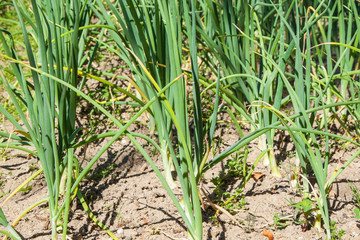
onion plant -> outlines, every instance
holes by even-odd
[[[150,2],[145,0],[135,1],[112,1],[106,0],[104,6],[100,0],[94,10],[99,12],[98,16],[112,29],[118,29],[110,32],[110,37],[116,44],[118,49],[108,48],[123,59],[131,69],[134,75],[132,82],[144,102],[158,95],[160,91],[174,79],[179,79],[160,96],[151,106],[149,112],[155,123],[161,153],[166,181],[162,182],[169,194],[173,196],[172,188],[178,186],[171,175],[174,168],[183,193],[182,199],[172,198],[185,222],[189,232],[189,236],[194,239],[202,239],[202,217],[197,184],[201,175],[203,165],[203,143],[204,139],[197,62],[195,1],[167,1],[159,0]],[[188,113],[188,99],[184,74],[182,67],[184,57],[189,57],[191,62],[191,72],[190,76],[193,83],[193,118]],[[191,117],[194,123],[194,128],[192,136],[189,126]],[[190,56],[182,49],[189,49],[185,44],[188,40]],[[112,16],[117,20],[118,26],[113,21]],[[110,16],[106,11],[110,8]],[[156,166],[151,164],[155,171]],[[162,176],[158,175],[161,181]]]
[[[6,29],[1,29],[0,38],[4,50],[3,59],[9,63],[10,68],[3,68],[13,79],[6,76],[0,72],[0,77],[23,124],[19,124],[16,119],[4,106],[0,104],[0,110],[9,122],[13,124],[16,130],[10,133],[0,131],[0,135],[8,139],[7,144],[1,144],[1,147],[12,148],[23,150],[36,157],[40,160],[42,168],[21,185],[24,185],[40,173],[44,172],[50,196],[32,205],[22,212],[15,221],[13,226],[28,212],[41,203],[48,202],[50,213],[50,221],[52,229],[52,238],[56,240],[59,225],[63,221],[62,233],[65,240],[67,236],[67,225],[70,202],[76,195],[91,219],[107,232],[113,239],[117,239],[115,235],[104,226],[92,213],[87,205],[79,187],[81,181],[104,152],[122,135],[127,135],[144,155],[148,157],[133,135],[143,138],[152,143],[151,139],[140,134],[131,134],[125,131],[157,98],[150,99],[147,106],[134,96],[123,90],[136,101],[138,106],[143,106],[143,110],[137,114],[124,126],[99,104],[88,96],[79,90],[83,84],[78,84],[78,77],[83,76],[84,82],[88,76],[117,88],[107,81],[78,70],[87,58],[83,57],[85,39],[87,35],[87,29],[95,26],[89,24],[90,14],[87,2],[69,1],[64,5],[59,2],[31,1],[34,16],[30,15],[27,9],[18,1],[13,2],[19,16],[19,21],[22,27],[27,53],[28,62],[19,60],[12,40],[12,36]],[[79,135],[81,128],[75,129],[76,109],[78,95],[92,104],[116,124],[121,130],[90,136],[80,141]],[[102,138],[111,138],[88,163],[81,171],[79,162],[74,154],[75,149]],[[3,204],[20,189],[18,187]],[[11,225],[5,225],[4,219],[3,224],[11,231]],[[95,54],[90,54],[90,64]],[[24,24],[28,24],[33,28],[27,29]],[[29,145],[36,150],[29,149]],[[29,35],[36,36],[30,39]],[[31,75],[27,74],[30,69]],[[37,44],[34,48],[33,42]],[[17,83],[20,87],[16,88]]]
[[[78,188],[82,178],[89,172],[90,168],[112,143],[123,134],[126,134],[148,161],[160,178],[178,208],[188,227],[190,235],[195,239],[201,239],[202,233],[202,219],[199,199],[191,154],[191,146],[187,117],[187,110],[185,91],[178,91],[179,88],[186,88],[180,66],[181,60],[180,55],[171,56],[169,64],[175,66],[167,77],[177,76],[171,81],[160,87],[147,69],[131,49],[128,53],[132,54],[140,68],[134,68],[134,72],[139,73],[140,79],[152,84],[152,95],[145,99],[144,107],[124,126],[97,103],[77,89],[78,63],[77,41],[80,34],[80,20],[84,20],[83,15],[87,6],[85,1],[81,13],[79,6],[74,2],[64,5],[56,5],[65,8],[60,11],[41,1],[41,9],[36,2],[32,1],[35,17],[35,23],[20,3],[14,2],[19,15],[29,59],[30,64],[24,63],[18,60],[12,44],[7,44],[7,40],[12,38],[4,29],[1,36],[2,44],[6,46],[7,59],[11,64],[14,75],[21,86],[20,90],[14,88],[10,81],[3,76],[1,78],[25,126],[21,126],[4,107],[1,107],[2,112],[17,129],[18,134],[13,136],[3,133],[2,135],[17,141],[10,142],[10,147],[15,148],[17,144],[26,144],[34,146],[36,150],[35,155],[40,159],[49,189],[49,196],[50,218],[52,229],[52,238],[56,238],[58,221],[64,212],[63,231],[63,238],[66,239],[66,229],[71,195],[76,192],[82,204],[84,200]],[[173,158],[184,192],[183,205],[177,199],[155,165],[140,145],[126,129],[146,110],[151,113],[155,104],[161,104],[165,107],[171,119],[162,116],[158,118],[165,127],[165,121],[172,121],[176,127],[181,148],[175,153],[174,146],[170,145],[169,151]],[[79,130],[74,128],[76,100],[76,93],[93,104],[120,127],[120,131],[107,133],[103,136],[95,136],[76,144],[76,135]],[[112,137],[110,141],[104,146],[80,173],[78,163],[74,155],[74,149],[101,137]],[[23,17],[32,26],[39,43],[39,53],[42,58],[37,59],[29,40]],[[166,2],[161,2],[161,17],[166,17],[170,21],[174,21],[174,25],[164,29],[170,37],[179,25],[176,19],[179,13],[166,16],[168,6]],[[67,8],[74,15],[75,25],[67,21],[73,29],[67,29],[65,23],[56,18],[60,16],[55,14],[66,13]],[[179,93],[185,100],[179,101],[167,101],[165,95],[173,84],[178,86],[172,89],[173,94]],[[60,179],[67,168],[66,195],[63,200],[60,191]],[[28,82],[25,78],[22,67],[31,70],[33,80]],[[31,118],[27,119],[21,108],[20,103],[25,105]],[[144,138],[155,146],[159,150],[163,150],[149,138],[138,134],[133,135]],[[170,137],[171,130],[166,137],[166,144],[172,144]],[[176,44],[182,38],[177,38],[175,33],[172,44]],[[179,6],[174,5],[173,13],[177,12]],[[75,167],[74,183],[72,183],[73,173]],[[194,166],[200,165],[198,159]],[[180,159],[181,168],[176,160]],[[185,2],[183,7],[188,7]],[[63,15],[62,20],[67,20]]]
[[[340,82],[338,86],[338,91],[331,101],[337,101],[338,98],[342,101],[355,99],[359,96],[357,94],[359,87],[356,81],[356,73],[359,69],[359,54],[358,54],[346,46],[351,46],[355,48],[359,48],[359,41],[360,33],[358,29],[360,22],[358,12],[359,4],[350,0],[347,4],[344,4],[339,1],[334,2],[330,3],[327,12],[327,17],[323,20],[328,24],[325,26],[318,26],[323,39],[322,43],[337,43],[335,44],[328,44],[322,45],[317,48],[322,57],[326,59],[326,68],[327,74],[331,77],[336,74],[340,69],[341,73],[337,75]],[[341,110],[338,121],[346,121],[348,112],[354,119],[359,119],[358,106],[350,106]],[[358,121],[353,123],[355,124],[357,133],[359,134]]]
[[[320,148],[317,137],[318,135],[310,130],[314,128],[315,120],[315,114],[308,115],[304,113],[311,108],[319,106],[323,106],[323,131],[328,133],[327,118],[329,99],[332,97],[327,90],[327,86],[334,83],[332,76],[328,76],[326,71],[322,71],[321,66],[314,66],[313,68],[321,74],[315,74],[311,71],[312,65],[320,61],[312,58],[312,46],[309,35],[311,36],[310,28],[318,22],[326,12],[329,7],[324,0],[313,5],[312,13],[309,13],[306,4],[299,4],[294,0],[294,17],[291,22],[281,15],[281,9],[274,6],[286,28],[290,39],[285,55],[290,56],[291,52],[295,51],[293,63],[294,74],[288,76],[294,79],[294,87],[285,76],[285,69],[281,64],[277,67],[280,75],[289,94],[293,108],[296,113],[302,113],[302,116],[296,120],[293,124],[298,127],[307,129],[307,131],[300,131],[296,133],[291,133],[300,163],[302,172],[305,176],[305,179],[314,174],[318,183],[319,191],[317,199],[319,209],[317,220],[315,224],[320,230],[321,226],[321,217],[324,223],[328,238],[330,235],[330,223],[327,203],[328,185],[327,187],[329,156],[329,137],[325,134],[325,145],[324,149]],[[323,82],[325,86],[324,90],[311,92],[311,87],[317,86],[313,84],[314,81]],[[308,179],[303,181],[304,191],[304,197],[307,198],[310,191]],[[317,99],[311,106],[310,104],[311,99]],[[341,60],[341,58],[335,63],[335,68]]]
[[[306,129],[292,134],[297,153],[298,162],[297,167],[301,164],[301,171],[306,175],[314,173],[320,187],[319,206],[320,210],[319,215],[323,218],[328,235],[330,229],[326,195],[326,186],[329,144],[328,136],[325,137],[325,149],[320,149],[314,132],[309,131],[314,127],[315,113],[306,116],[305,112],[311,108],[320,106],[324,108],[324,122],[323,126],[327,133],[327,113],[334,110],[325,106],[330,103],[331,93],[337,91],[329,88],[333,83],[333,78],[317,65],[318,59],[313,59],[311,54],[313,47],[309,36],[319,36],[310,30],[319,31],[315,28],[322,20],[329,8],[325,1],[315,1],[312,6],[296,1],[280,1],[275,4],[267,4],[260,2],[243,2],[240,9],[239,5],[227,3],[223,4],[216,4],[211,1],[206,1],[203,28],[200,28],[201,36],[221,65],[226,78],[235,80],[228,83],[234,92],[249,103],[256,102],[253,113],[261,111],[261,114],[257,114],[254,122],[259,130],[254,132],[264,132],[263,138],[266,133],[267,145],[263,144],[262,149],[267,148],[272,149],[274,134],[274,128],[269,131],[262,130],[273,125],[278,119],[281,105],[291,100],[295,113],[302,113],[293,124],[299,128]],[[352,41],[356,38],[357,32],[351,35],[353,27],[349,27],[347,32],[351,34],[348,39],[347,45],[352,47]],[[276,164],[269,150],[269,159],[273,174],[277,175]],[[309,189],[308,182],[304,180],[304,196],[308,197]],[[331,52],[327,53],[328,64],[332,64]],[[214,159],[207,167],[219,161],[222,155]],[[284,99],[283,92],[286,88],[289,95]],[[332,9],[339,9],[342,4],[338,3]],[[246,12],[247,5],[251,5],[251,11]],[[346,57],[346,51],[342,51],[341,58]],[[316,101],[311,106],[310,101],[315,97]],[[338,67],[341,60],[339,59],[334,66]],[[356,9],[350,13],[357,15]],[[230,22],[235,27],[232,31]],[[291,83],[289,79],[293,79],[295,83]],[[322,151],[326,151],[323,159]],[[316,70],[320,74],[313,74]],[[262,112],[260,108],[267,108]],[[317,86],[320,82],[320,91]],[[316,91],[310,92],[313,87]],[[345,47],[345,43],[339,45]],[[354,64],[354,58],[350,61]],[[236,29],[238,34],[234,34]],[[343,89],[347,89],[346,85]]]
[[[208,58],[209,63],[214,65],[219,63],[221,67],[221,73],[226,79],[225,84],[237,97],[241,103],[245,100],[250,108],[250,114],[252,118],[250,122],[253,130],[269,125],[277,118],[267,110],[262,111],[261,108],[250,106],[255,101],[261,101],[271,104],[279,109],[283,100],[282,92],[283,84],[271,62],[262,57],[263,48],[267,50],[279,64],[283,62],[284,50],[284,37],[283,33],[284,27],[278,15],[274,18],[269,18],[274,11],[266,5],[264,6],[260,3],[248,3],[248,1],[239,1],[235,4],[230,1],[203,1],[202,5],[204,13],[204,20],[203,27],[199,28],[200,35],[204,42],[205,46],[209,46],[212,56],[216,61],[212,60]],[[273,150],[274,134],[274,129],[259,137],[259,146],[261,150],[267,149],[264,159],[266,164],[270,164],[273,175],[279,177],[281,176],[277,166]],[[277,28],[277,22],[280,22],[280,28]],[[282,7],[281,0],[279,6]]]
[[[145,101],[156,95],[156,92],[161,89],[173,79],[178,78],[181,74],[181,29],[181,25],[179,29],[180,16],[177,12],[178,5],[173,3],[172,12],[168,12],[166,4],[156,1],[152,4],[145,1],[141,2],[125,1],[116,1],[114,4],[109,1],[105,1],[111,12],[122,29],[122,31],[110,33],[120,50],[116,52],[129,66],[134,66],[132,69],[135,75],[134,84],[137,87],[138,95]],[[172,140],[172,120],[164,105],[157,101],[151,107],[151,124],[155,124],[158,137],[165,174],[167,181],[172,188],[176,186],[172,174],[173,169],[172,158],[169,148]],[[185,89],[183,81],[179,81],[171,88],[167,90],[165,94],[172,108],[176,108],[176,113],[180,120],[181,128],[186,131],[187,121],[184,117],[186,112],[185,97]],[[113,28],[117,27],[106,13],[105,7],[98,1],[102,15],[97,15]],[[151,82],[150,76],[156,82]],[[140,63],[144,64],[144,68],[143,68]],[[155,126],[150,126],[153,130]],[[165,21],[169,23],[165,25]]]
[[[0,133],[9,138],[9,146],[14,147],[18,145],[29,145],[35,148],[35,155],[39,160],[44,173],[49,195],[48,202],[50,212],[49,216],[53,239],[57,239],[58,225],[63,222],[62,230],[64,240],[66,236],[71,194],[70,190],[72,179],[74,156],[74,150],[72,146],[80,129],[75,129],[77,98],[76,93],[67,87],[52,80],[51,76],[62,80],[72,86],[77,87],[78,80],[79,55],[81,56],[84,50],[84,39],[83,32],[78,29],[82,26],[88,24],[90,19],[86,1],[39,1],[31,0],[31,11],[25,7],[21,1],[13,0],[13,6],[17,13],[22,32],[29,67],[31,67],[30,76],[28,70],[23,70],[18,57],[11,33],[2,28],[0,34],[0,41],[4,50],[3,60],[9,63],[10,67],[6,69],[14,79],[1,73],[0,78],[21,120],[21,124],[1,105],[0,110],[16,129],[13,133]],[[66,176],[66,193],[60,188],[62,176]],[[59,205],[65,203],[65,211],[60,211]],[[37,70],[42,71],[41,75]]]

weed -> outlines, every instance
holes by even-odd
[[[330,229],[331,231],[331,240],[336,240],[341,239],[341,237],[345,235],[345,231],[341,229],[342,230],[338,230],[336,226],[335,227],[336,222],[335,221],[331,221]]]
[[[217,226],[219,225],[219,221],[217,217],[218,216],[212,215],[214,216],[210,216],[209,219],[212,225]]]
[[[350,183],[349,181],[348,184],[355,198],[357,203],[357,207],[354,209],[355,217],[356,219],[360,219],[360,194],[359,190],[355,185]]]
[[[32,189],[32,187],[30,184],[29,186],[21,188],[20,191],[24,192],[24,194],[25,194],[29,193]]]
[[[279,229],[283,229],[290,225],[291,224],[287,222],[292,219],[288,218],[290,217],[283,217],[278,214],[274,214],[273,219],[274,224],[273,222],[273,224],[275,228]]]
[[[249,233],[253,231],[254,229],[255,224],[256,220],[254,215],[250,214],[246,217],[245,232]]]
[[[37,164],[34,162],[30,164],[32,165],[29,166],[29,170],[32,171],[40,170],[39,169],[39,167],[35,165]]]
[[[212,153],[214,156],[220,152],[220,146],[222,145],[223,141],[222,137],[220,136],[216,142],[215,139],[212,141],[211,145]]]
[[[121,217],[121,213],[122,209],[125,204],[122,204],[120,207],[119,211],[117,213],[116,219],[120,222],[122,222],[123,221]],[[116,206],[113,207],[116,208]]]
[[[2,193],[0,194],[0,198],[1,198],[6,195],[10,193],[10,190],[6,191],[8,192]]]
[[[313,207],[314,201],[308,198],[306,198],[301,201],[302,202],[294,203],[293,204],[292,200],[289,201],[291,205],[291,206],[295,207],[294,219],[294,223],[302,226],[303,231],[305,231],[312,227],[314,220],[312,214],[314,212],[318,210],[318,208],[317,207]]]
[[[289,152],[286,152],[286,155],[290,158],[294,158],[295,157],[295,153],[291,151],[287,151]]]
[[[89,176],[86,178],[89,180],[96,180],[103,179],[107,176],[114,170],[116,165],[113,163],[111,163],[111,164],[100,169],[94,172]]]
[[[244,151],[240,151],[234,155],[229,159],[224,167],[224,171],[221,171],[218,177],[211,179],[211,181],[216,187],[214,191],[216,195],[216,200],[221,203],[219,204],[231,213],[235,215],[236,209],[243,209],[246,204],[245,196],[241,195],[243,191],[243,187],[236,188],[235,193],[228,191],[223,190],[225,184],[229,181],[235,181],[239,179],[244,180],[244,172],[247,172],[247,166],[244,160],[243,162],[243,157]]]
[[[230,192],[224,192],[222,196],[223,199],[227,199],[223,205],[225,209],[229,211],[230,213],[234,214],[237,212],[234,210],[239,210],[244,208],[247,203],[245,200],[245,196],[240,194],[242,193],[242,189],[238,188],[232,196]]]

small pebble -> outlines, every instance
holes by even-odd
[[[132,236],[129,235],[125,237],[125,240],[132,240],[133,239]]]
[[[125,231],[121,228],[120,227],[117,231],[117,234],[122,235],[124,232]]]

